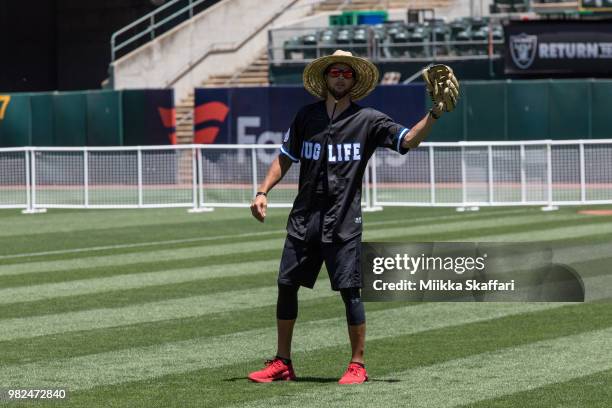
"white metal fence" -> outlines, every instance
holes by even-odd
[[[187,207],[197,210],[215,207],[247,207],[272,161],[278,153],[278,145],[184,145],[180,146],[39,148],[35,147],[0,149],[0,208],[21,208],[31,212],[47,208],[130,208]],[[542,205],[546,206],[612,203],[612,140],[586,140],[578,141],[481,142],[425,143],[405,156],[380,148],[370,162],[364,182],[362,202],[367,209],[383,206],[440,206],[463,207],[524,205]],[[270,206],[291,207],[299,179],[299,165],[294,165],[270,194]]]

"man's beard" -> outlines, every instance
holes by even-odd
[[[328,85],[327,84],[327,89],[330,94],[337,100],[340,100],[350,92],[350,88],[346,89],[342,91],[337,91]]]

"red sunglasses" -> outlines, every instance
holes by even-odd
[[[351,69],[347,69],[331,68],[328,73],[332,78],[336,78],[342,75],[343,77],[348,79],[353,78],[354,74],[354,73]]]

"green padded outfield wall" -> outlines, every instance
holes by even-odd
[[[505,94],[505,87],[503,83],[495,82],[478,81],[470,83],[464,88],[463,114],[465,131],[469,139],[486,141],[503,140],[507,138],[505,127],[506,116],[504,103],[491,103]]]
[[[81,92],[66,92],[68,93],[57,94],[53,95],[54,136],[54,146],[82,146],[86,145],[87,135],[87,101],[85,93]]]
[[[597,139],[612,138],[612,80],[596,80],[596,84],[593,84],[593,80],[591,80],[592,87],[590,87],[591,97],[591,101],[590,108],[592,113],[591,120],[592,138]]]
[[[452,141],[535,140],[550,139],[554,140],[612,138],[612,122],[609,108],[612,104],[612,80],[590,79],[588,80],[517,80],[495,81],[462,81],[461,86],[462,96],[454,112],[445,115],[433,129],[427,141]],[[427,107],[432,104],[426,94],[423,100]]]
[[[30,94],[17,94],[13,95],[0,95],[0,110],[2,114],[0,121],[0,147],[10,147],[27,146],[31,143],[32,123],[31,116]]]
[[[94,91],[38,93],[0,94],[0,147],[39,146],[109,146],[132,145],[171,144],[176,143],[174,97],[173,90]]]
[[[31,125],[32,129],[30,142],[26,145],[41,146],[55,146],[54,104],[54,98],[53,94],[47,93],[41,93],[39,94],[31,94],[30,99],[30,104],[32,113],[31,120]]]
[[[506,82],[506,98],[505,103],[507,107],[506,112],[507,116],[506,120],[507,126],[507,140],[526,140],[549,139],[548,113],[549,103],[548,81],[544,80],[534,80],[532,81],[524,81]],[[495,99],[490,103],[496,103]]]
[[[87,127],[86,141],[88,146],[119,146],[123,144],[122,107],[122,93],[115,91],[102,91],[86,94],[87,102],[87,109],[86,113]]]

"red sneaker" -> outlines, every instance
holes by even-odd
[[[348,368],[344,374],[339,380],[339,384],[359,384],[363,383],[368,380],[368,376],[365,367],[357,363],[350,362]]]
[[[266,366],[264,369],[250,373],[247,378],[253,382],[262,383],[266,383],[278,380],[292,381],[296,379],[295,373],[291,364],[285,364],[282,359],[277,357],[272,360],[268,360],[265,362]]]

